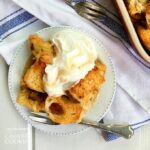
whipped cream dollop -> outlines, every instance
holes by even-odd
[[[48,95],[51,96],[59,96],[65,94],[65,90],[69,89],[72,86],[77,83],[86,76],[86,75],[95,65],[95,60],[97,59],[97,55],[95,45],[91,38],[89,38],[86,34],[71,30],[72,29],[65,29],[54,34],[52,38],[51,39],[56,46],[58,50],[58,54],[57,55],[54,59],[52,64],[47,64],[45,69],[45,73],[43,77],[44,84],[44,88]]]

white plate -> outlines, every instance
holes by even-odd
[[[32,124],[32,126],[45,132],[60,135],[65,135],[77,133],[90,128],[84,125],[75,124],[65,125],[47,125],[34,122],[33,121],[29,119],[30,110],[16,103],[16,98],[18,94],[20,86],[20,80],[22,76],[25,64],[27,60],[31,54],[30,50],[28,47],[27,41],[25,41],[18,47],[10,65],[8,79],[9,89],[12,100],[13,103],[18,111],[25,120]],[[89,34],[82,30],[76,28],[70,27],[50,27],[41,30],[36,34],[38,34],[42,37],[47,40],[55,33],[61,30],[68,29],[68,28],[76,31],[77,32],[81,32],[86,35],[91,37],[95,43],[99,58],[107,67],[106,76],[105,74],[106,80],[106,81],[103,86],[98,97],[96,102],[90,111],[86,114],[85,119],[93,120],[94,121],[98,121],[102,119],[110,107],[113,100],[113,98],[115,91],[116,84],[115,81],[115,75],[113,66],[110,57],[105,49],[102,45],[100,41],[98,41],[89,35]]]

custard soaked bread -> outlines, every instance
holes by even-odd
[[[28,69],[23,78],[24,82],[28,88],[29,88],[36,91],[40,92],[44,92],[43,81],[43,77],[45,66],[46,66],[45,63],[44,63],[40,61],[37,61]]]
[[[148,0],[125,0],[126,4],[127,4],[127,8],[132,20],[133,24],[135,27],[140,40],[143,45],[146,49],[149,55],[150,47],[150,1]]]
[[[85,110],[89,110],[89,109],[95,101],[100,88],[104,82],[105,80],[104,75],[106,70],[106,66],[103,64],[98,60],[97,60],[94,68],[90,71],[88,73],[83,80],[82,78],[79,83],[73,86],[73,87],[66,91],[67,94],[74,99],[81,103],[83,107]]]
[[[126,2],[129,13],[133,20],[133,21],[137,21],[142,18],[142,14],[145,13],[147,4],[149,2],[146,0],[125,0],[125,2]]]
[[[53,59],[54,52],[53,45],[51,42],[47,41],[44,40],[37,35],[31,35],[29,38],[29,43],[33,56],[37,59],[35,60],[39,60],[46,64],[51,64]]]
[[[83,117],[84,111],[84,110],[79,102],[73,100],[69,97],[64,95],[63,96],[57,97],[48,97],[46,100],[45,105],[45,109],[49,116],[49,117],[53,122],[61,124],[66,124],[71,123],[80,122],[82,117]]]
[[[45,108],[45,100],[47,96],[47,94],[45,93],[41,93],[34,91],[31,90],[26,87],[21,87],[17,100],[17,104],[18,103],[23,106],[25,106],[35,112],[39,112],[44,110]]]
[[[143,44],[145,48],[149,51],[150,51],[150,31],[149,27],[148,29],[140,25],[138,25],[137,28],[137,32],[139,36],[139,37]]]
[[[76,122],[80,122],[84,115],[92,106],[96,100],[96,98],[101,87],[105,80],[104,76],[106,69],[105,65],[104,65],[99,61],[97,60],[94,68],[90,71],[88,73],[85,77],[84,79],[83,79],[77,84],[73,87],[67,91],[65,96],[55,97],[48,97],[45,104],[45,109],[48,114],[49,114],[49,118],[53,121],[57,123],[64,124]]]
[[[35,59],[35,63],[29,68],[25,74],[23,79],[27,87],[33,90],[40,92],[44,92],[43,81],[43,76],[46,65],[52,63],[53,55],[54,51],[53,47],[51,43],[47,41],[45,41],[37,35],[31,35],[29,38],[29,42],[30,46],[33,56]]]
[[[86,112],[90,109],[96,100],[98,94],[101,87],[105,80],[105,76],[106,66],[100,62],[97,58],[96,51],[91,43],[87,38],[83,39],[80,34],[78,41],[84,41],[77,44],[76,38],[67,48],[65,44],[64,46],[64,36],[60,34],[56,39],[51,41],[59,42],[53,45],[50,41],[45,41],[41,38],[36,35],[29,36],[29,42],[32,53],[32,60],[34,60],[26,70],[21,80],[20,87],[21,85],[19,96],[18,94],[17,102],[21,105],[25,106],[30,109],[36,112],[46,111],[52,121],[59,124],[77,123],[81,121]],[[67,34],[65,33],[67,41],[70,43],[73,39],[69,40],[73,36],[67,32]],[[62,40],[62,47],[59,40]],[[53,60],[54,56],[56,59]],[[44,86],[47,85],[47,88]]]

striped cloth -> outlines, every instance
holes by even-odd
[[[12,4],[10,7],[13,6],[10,14],[9,12],[4,18],[2,14],[0,17],[1,17],[0,22],[0,40],[6,39],[7,37],[16,32],[24,28],[28,28],[27,27],[35,22],[39,21],[38,19],[23,9],[18,7],[18,6]],[[108,14],[105,18],[101,19],[101,23],[106,26],[112,31],[118,35],[119,35],[119,37],[104,29],[96,22],[94,22],[94,24],[112,36],[119,39],[134,58],[145,66],[149,68],[150,68],[150,64],[149,64],[142,59],[135,51],[127,46],[122,39],[124,39],[130,46],[129,42],[128,37],[122,26],[119,21],[119,19],[116,13],[115,14],[113,9],[113,11],[111,11],[105,7],[102,3],[98,3],[97,1],[93,0],[93,2],[105,9],[108,13]],[[74,0],[75,2],[84,1],[86,0]],[[4,4],[0,5],[2,6]],[[12,10],[14,9],[15,11]],[[7,1],[9,0],[5,0]]]
[[[3,40],[10,36],[14,33],[22,29],[27,27],[31,24],[32,24],[37,21],[39,20],[32,15],[23,9],[21,8],[20,8],[15,11],[14,11],[8,15],[2,18],[1,17],[0,24],[0,39]]]
[[[42,28],[47,27],[47,25],[32,15],[28,12],[21,8],[11,1],[9,0],[1,1],[0,2],[0,7],[4,8],[0,11],[0,36],[1,44],[4,44],[8,42],[12,42],[18,40],[19,40],[23,37],[27,37],[28,35],[37,31]],[[101,34],[104,34],[104,36],[108,37],[114,41],[118,41],[122,44],[122,48],[126,50],[128,55],[131,55],[131,57],[137,64],[141,65],[140,67],[146,66],[144,67],[148,69],[149,69],[150,65],[145,62],[131,47],[129,43],[127,35],[123,28],[115,11],[112,5],[112,1],[110,0],[106,1],[100,0],[98,2],[94,0],[92,0],[93,2],[94,3],[105,9],[107,13],[106,13],[105,17],[100,19],[100,21],[91,21],[91,22],[96,29],[97,27]],[[118,81],[117,90],[117,91],[114,103],[113,103],[112,107],[104,119],[104,122],[108,123],[106,122],[112,121],[112,118],[120,121],[123,119],[119,117],[123,114],[122,108],[121,110],[115,109],[123,105],[123,100],[124,100],[129,104],[127,105],[133,109],[127,109],[131,114],[129,118],[129,116],[125,116],[123,117],[127,120],[124,121],[128,121],[133,124],[133,126],[135,129],[149,122],[150,121],[149,116],[134,100],[133,102],[134,96],[130,95],[126,89],[122,88],[121,84]],[[104,136],[107,141],[113,140],[119,137],[113,134],[103,133]],[[1,47],[0,49],[0,54],[5,57],[9,55],[10,51],[5,51],[5,53]],[[50,25],[53,25],[53,23],[49,23],[45,22]],[[110,9],[107,7],[111,5]],[[117,64],[116,67],[118,67]],[[120,115],[118,113],[119,111]],[[18,0],[13,0],[16,1]],[[137,118],[135,117],[138,116]],[[136,118],[135,120],[133,119]]]

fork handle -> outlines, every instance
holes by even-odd
[[[96,128],[101,129],[105,131],[117,134],[127,139],[131,138],[131,137],[134,133],[134,131],[131,126],[131,125],[114,124],[108,124],[93,122],[82,121],[81,124],[83,124],[91,126]]]

